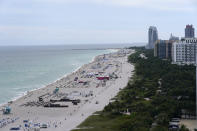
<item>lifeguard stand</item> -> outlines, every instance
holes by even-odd
[[[57,86],[56,88],[53,92],[55,95],[59,90],[59,88]]]
[[[11,108],[8,106],[3,109],[3,114],[10,114],[11,112]]]

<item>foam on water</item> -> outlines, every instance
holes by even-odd
[[[0,104],[4,104],[11,100],[15,100],[26,94],[30,91],[45,87],[47,85],[54,82],[79,69],[83,65],[93,61],[95,56],[116,51],[112,49],[102,50],[72,50],[73,45],[72,48],[65,46],[55,46],[43,47],[37,46],[39,47],[1,47],[0,50]],[[80,48],[79,46],[74,48]]]

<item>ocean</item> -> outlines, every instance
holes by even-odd
[[[118,48],[126,46],[124,45],[67,45],[63,46],[62,44],[58,46],[4,46],[0,47],[0,104],[8,103],[7,102],[18,98],[25,94],[28,91],[34,90],[43,87],[72,72],[76,70],[83,65],[88,63],[92,61],[95,56],[116,51],[108,48]]]

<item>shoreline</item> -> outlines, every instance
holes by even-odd
[[[58,78],[52,82],[49,82],[49,83],[37,88],[27,91],[26,91],[15,97],[11,98],[12,99],[7,102],[3,102],[5,103],[0,104],[0,108],[5,106],[9,104],[9,102],[13,102],[16,101],[21,98],[27,95],[28,93],[33,92],[37,90],[39,90],[48,86],[54,83],[55,83],[60,80],[72,74],[73,73],[77,72],[80,68],[84,66],[93,62],[94,62],[95,58],[100,56],[105,54],[101,54],[101,55],[94,56],[89,62],[78,67],[73,71],[62,76]],[[112,48],[108,48],[106,49],[98,49],[101,50],[108,50],[110,49],[115,50],[117,51],[112,51],[109,53],[114,53],[119,51],[120,49],[119,47],[118,49]],[[84,50],[82,49],[76,49],[78,50]],[[75,50],[75,49],[71,49],[74,50]],[[91,50],[93,49],[88,49]],[[107,54],[109,54],[108,52]]]
[[[106,75],[116,69],[120,72],[120,68],[121,62],[122,60],[127,68],[128,64],[124,62],[126,61],[127,63],[127,59],[128,53],[126,56],[122,57],[118,56],[121,50],[120,50],[119,51],[107,54],[99,55],[93,58],[89,63],[85,64],[78,68],[74,71],[62,77],[54,82],[47,85],[42,88],[36,89],[37,90],[27,92],[27,94],[18,99],[11,104],[10,105],[13,110],[12,114],[10,115],[0,115],[1,116],[4,118],[9,117],[9,119],[13,118],[11,119],[17,118],[17,116],[21,116],[18,121],[13,123],[14,124],[9,124],[4,127],[0,129],[7,130],[11,127],[15,126],[15,127],[20,124],[24,124],[21,121],[28,118],[28,119],[41,123],[41,120],[42,121],[50,126],[52,121],[56,122],[62,119],[61,124],[63,120],[64,119],[61,114],[63,113],[65,118],[70,119],[70,120],[63,124],[57,126],[64,126],[68,123],[67,127],[70,126],[69,130],[74,128],[83,121],[85,117],[87,117],[92,114],[91,111],[88,111],[90,114],[86,116],[85,114],[83,118],[77,123],[72,123],[68,124],[70,121],[78,119],[78,118],[73,117],[75,116],[79,117],[81,112],[85,112],[88,110],[84,110],[84,108],[90,107],[90,105],[94,106],[95,103],[89,104],[86,102],[90,102],[96,98],[97,100],[97,98],[101,99],[99,103],[103,101],[105,102],[97,107],[97,105],[94,110],[92,109],[93,111],[105,106],[106,104],[104,99],[102,98],[106,97],[106,99],[110,99],[116,95],[119,91],[119,87],[117,87],[117,84],[121,82],[119,81],[114,79],[113,81],[105,82],[106,86],[97,88],[95,88],[96,84],[95,83],[99,84],[98,81],[93,79],[87,78],[90,82],[89,87],[85,87],[79,83],[73,82],[72,81],[75,77],[81,75],[81,80],[86,78],[82,78],[83,74],[79,73],[82,71],[88,72],[96,71],[100,71],[97,69],[91,69],[96,63],[100,61],[100,59],[106,55],[107,59],[108,59],[109,63],[113,63],[113,69],[105,69]],[[92,96],[85,97],[79,96],[82,102],[77,105],[79,106],[74,106],[69,104],[69,107],[64,109],[62,108],[47,108],[31,106],[22,106],[25,104],[32,101],[36,101],[39,96],[47,93],[51,93],[54,89],[55,87],[59,87],[62,92],[64,96],[66,92],[70,92],[72,97],[75,97],[72,93],[76,91],[80,92],[80,94],[85,92],[85,93],[93,91],[95,95],[95,96],[90,97]],[[105,96],[109,95],[107,94],[102,95],[103,91],[109,89],[109,93],[113,92],[112,96],[108,97]],[[64,129],[59,127],[60,128],[55,129],[55,127],[51,127],[46,130],[58,130]],[[56,98],[56,96],[52,94],[48,97],[55,98]],[[125,85],[129,81],[123,81]],[[101,65],[106,66],[105,62]],[[50,120],[48,119],[52,120],[49,122],[44,122]],[[113,87],[117,89],[116,90],[111,88]],[[62,97],[57,96],[58,99]],[[116,60],[116,56],[117,58],[119,60]],[[99,97],[100,95],[101,93],[101,98]],[[122,50],[126,50],[127,49],[122,49]],[[117,64],[119,65],[117,68]],[[65,113],[65,109],[67,110]],[[124,73],[123,76],[121,77],[124,77]],[[124,85],[123,87],[120,88],[124,88]],[[68,113],[71,112],[70,114]]]

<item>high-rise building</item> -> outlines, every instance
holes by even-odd
[[[154,47],[155,42],[158,40],[158,32],[156,27],[155,26],[151,26],[149,27],[148,36],[148,47],[149,49],[153,49]]]
[[[186,64],[190,65],[191,64],[196,64],[196,60],[197,46],[197,39],[195,38],[182,38],[180,41],[176,42],[173,43],[172,48],[172,57],[173,55],[172,59],[173,63],[180,64]]]
[[[172,51],[172,45],[174,41],[164,40],[157,40],[155,44],[154,52],[154,56],[159,58],[162,59],[171,59],[172,57],[172,53],[171,55]]]
[[[179,39],[179,37],[173,36],[172,33],[169,39],[169,40],[174,41],[178,41]]]
[[[185,32],[185,38],[194,38],[195,36],[195,28],[194,30],[193,25],[186,25]]]

